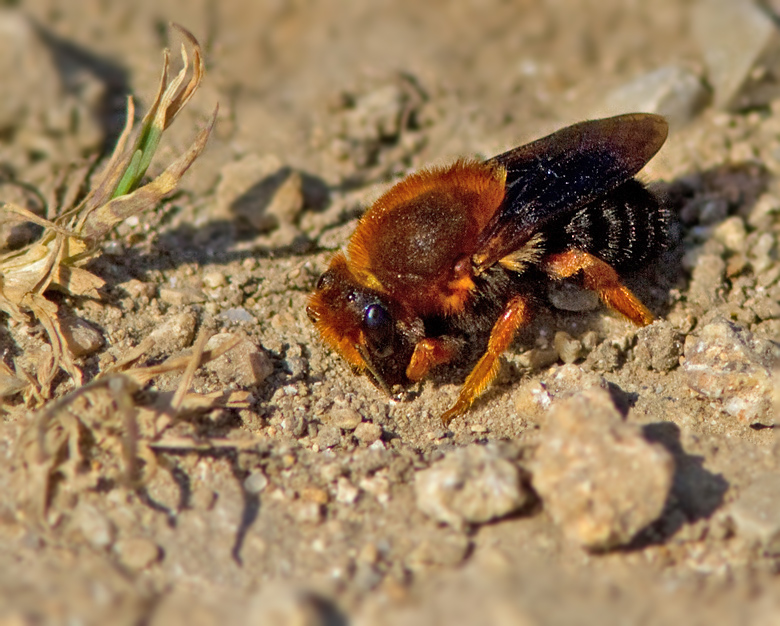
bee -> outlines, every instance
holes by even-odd
[[[669,213],[635,176],[656,153],[667,138],[668,126],[663,117],[643,112],[578,123],[484,161],[460,160],[449,166],[425,169],[398,182],[365,212],[345,249],[336,253],[308,300],[307,313],[325,343],[342,356],[359,373],[368,373],[388,395],[392,385],[421,381],[435,368],[453,361],[474,336],[488,336],[484,352],[467,377],[454,404],[441,417],[445,426],[455,417],[465,412],[498,374],[501,354],[509,347],[518,330],[530,320],[549,283],[577,276],[585,288],[596,292],[603,303],[640,327],[652,323],[653,315],[621,281],[618,271],[637,269],[666,246]]]

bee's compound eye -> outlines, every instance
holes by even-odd
[[[366,327],[372,330],[377,330],[390,323],[390,317],[387,311],[381,305],[373,304],[366,308],[364,316]]]
[[[388,311],[381,304],[370,304],[364,310],[364,324],[368,341],[374,353],[380,357],[385,357],[392,353],[393,321]]]

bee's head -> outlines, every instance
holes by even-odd
[[[350,271],[346,258],[343,253],[337,253],[326,272],[320,276],[307,305],[307,314],[319,332],[323,340],[357,370],[369,372],[381,388],[388,392],[390,385],[405,382],[405,368],[410,357],[407,342],[399,331],[393,305],[380,292],[361,286]]]

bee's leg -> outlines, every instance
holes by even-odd
[[[498,359],[511,343],[517,331],[528,319],[528,303],[526,298],[518,295],[513,297],[506,306],[504,311],[492,328],[486,351],[467,378],[454,405],[442,415],[442,421],[445,426],[455,417],[466,411],[473,402],[487,387],[497,375],[500,363]]]
[[[598,258],[581,250],[574,249],[564,252],[547,256],[543,261],[543,266],[547,273],[555,278],[564,278],[569,277],[582,270],[584,278],[584,287],[596,291],[601,299],[607,306],[620,313],[639,326],[645,326],[653,322],[654,318],[652,314],[630,290],[622,284],[617,273],[610,265]]]
[[[460,343],[451,338],[445,336],[436,338],[425,338],[416,344],[409,364],[406,370],[407,377],[412,381],[418,381],[424,379],[433,367],[449,362],[457,353],[460,347]]]

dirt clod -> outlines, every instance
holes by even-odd
[[[634,355],[638,363],[647,368],[662,372],[667,372],[677,367],[683,350],[683,335],[678,331],[667,321],[659,320],[648,326],[639,330],[637,334],[637,344],[634,349]]]
[[[369,446],[382,437],[382,427],[371,422],[363,422],[355,428],[354,434],[357,440],[364,445]]]
[[[503,457],[494,446],[471,445],[451,452],[428,469],[418,472],[415,478],[415,490],[417,505],[423,512],[435,519],[460,529],[466,525],[484,523],[507,515],[521,508],[530,496],[521,483],[519,468]]]
[[[607,391],[592,389],[567,400],[553,407],[543,433],[542,442],[534,458],[532,483],[555,521],[570,539],[587,548],[598,550],[627,544],[641,530],[660,516],[670,490],[675,465],[669,453],[659,445],[646,442],[639,427],[623,422]]]

